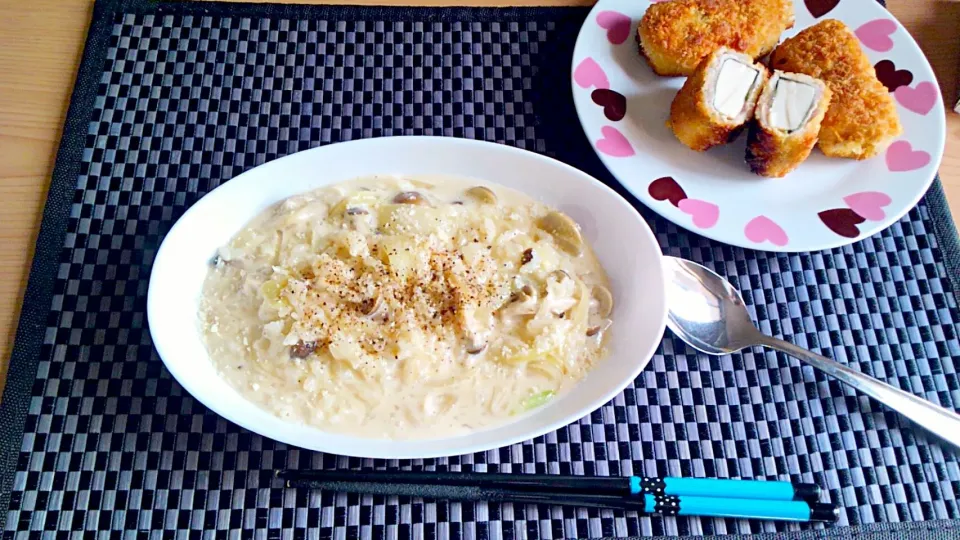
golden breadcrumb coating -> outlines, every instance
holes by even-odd
[[[769,73],[762,64],[754,64],[748,56],[740,54],[722,47],[704,58],[700,65],[686,81],[672,102],[668,124],[676,136],[683,144],[696,151],[704,151],[714,146],[725,144],[735,138],[741,131],[746,122],[752,117],[756,101]],[[713,83],[711,77],[714,71],[719,70],[721,61],[731,55],[759,71],[757,80],[747,97],[746,112],[736,119],[731,119],[720,115],[713,107]]]
[[[662,76],[690,76],[702,59],[720,47],[727,47],[756,59],[769,53],[777,44],[783,31],[794,25],[793,1],[789,0],[674,0],[650,5],[637,28],[641,52],[656,73]]]
[[[797,168],[810,154],[818,139],[821,124],[831,100],[831,90],[822,81],[800,74],[793,74],[792,79],[807,83],[820,89],[819,99],[814,105],[814,109],[806,123],[798,131],[789,132],[767,125],[768,116],[779,78],[778,73],[769,79],[759,99],[754,119],[749,128],[746,161],[754,173],[766,177],[782,177]]]
[[[867,159],[885,150],[902,131],[895,103],[889,91],[878,79],[874,68],[855,35],[844,23],[830,18],[802,31],[796,36],[787,40],[774,51],[770,61],[773,68],[785,71],[801,73],[823,80],[832,90],[832,100],[821,126],[818,146],[826,156]]]

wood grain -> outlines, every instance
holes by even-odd
[[[0,385],[4,378],[36,234],[65,114],[93,5],[93,0],[4,0],[0,28]],[[888,0],[889,8],[916,38],[933,64],[946,99],[951,107],[957,96],[960,61],[960,0]],[[946,153],[940,171],[954,215],[960,217],[960,115],[949,113],[948,118],[948,139]],[[589,5],[591,0],[476,0],[465,2],[454,0],[414,0],[393,3],[407,5]],[[390,0],[343,0],[326,3],[385,4]]]
[[[93,5],[92,0],[31,0],[27,2],[3,2],[4,15],[0,19],[0,384],[4,381],[13,337],[36,235],[64,119]]]

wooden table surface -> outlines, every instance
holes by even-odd
[[[94,0],[30,0],[3,2],[3,15],[0,19],[0,387],[4,379],[37,231],[65,115]],[[951,107],[957,96],[960,62],[960,0],[887,0],[890,11],[899,18],[920,44],[936,70],[946,100]],[[948,116],[948,137],[945,155],[940,172],[954,216],[960,217],[960,115],[950,112]],[[589,5],[591,0],[467,0],[405,0],[396,4],[443,5],[459,4],[492,5]],[[354,0],[334,2],[384,4],[392,0]]]

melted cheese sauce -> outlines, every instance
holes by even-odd
[[[357,180],[293,197],[262,213],[218,252],[204,285],[199,317],[210,356],[222,377],[246,398],[279,417],[333,431],[368,437],[422,439],[457,435],[501,423],[573,387],[606,352],[604,344],[612,303],[605,273],[570,219],[513,190],[454,179],[376,177]]]

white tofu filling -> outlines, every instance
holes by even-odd
[[[742,113],[749,94],[756,84],[759,76],[759,71],[753,67],[731,58],[727,58],[722,61],[716,79],[713,106],[718,113],[730,118],[737,118]]]
[[[791,132],[798,130],[805,124],[816,100],[816,88],[806,83],[780,77],[777,81],[770,107],[769,119],[770,127]]]

